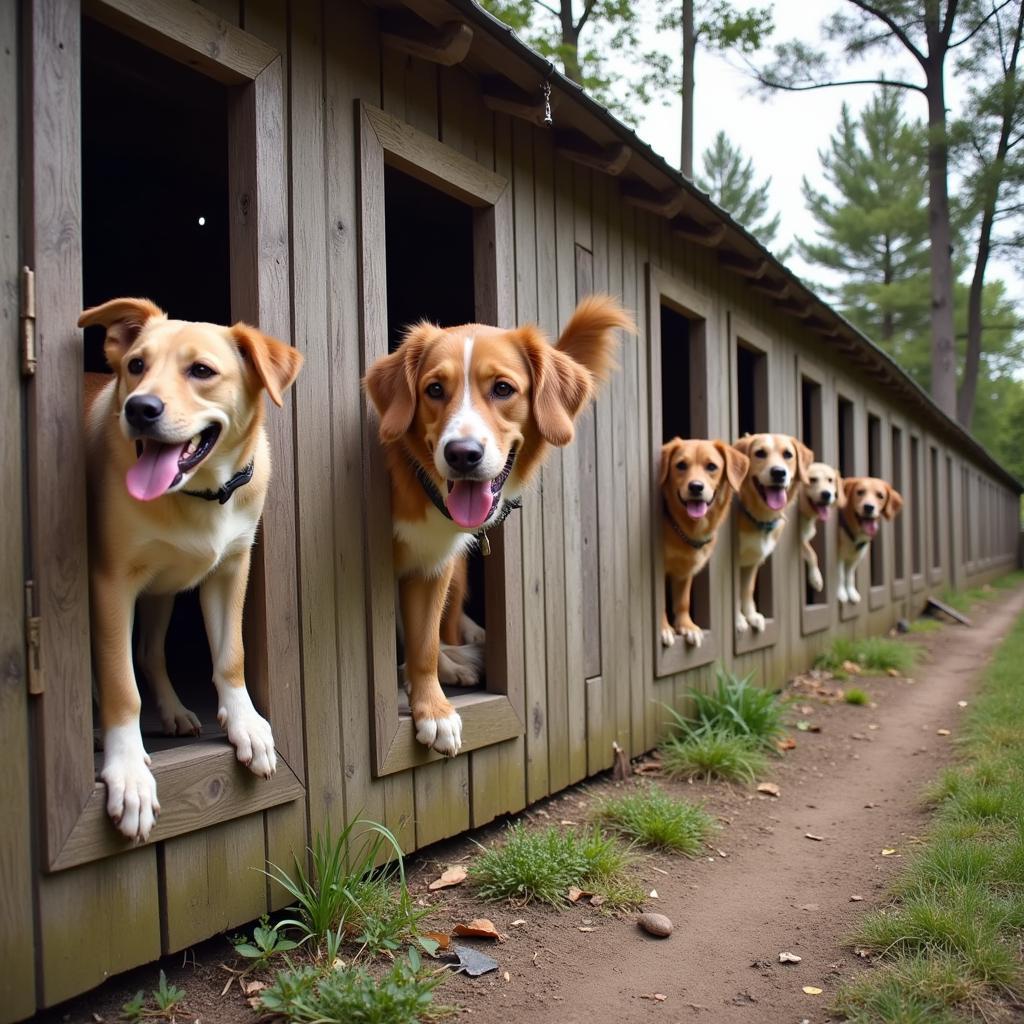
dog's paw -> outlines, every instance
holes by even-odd
[[[218,710],[218,721],[236,752],[237,759],[256,775],[269,779],[276,771],[276,752],[271,726],[256,710],[245,687],[225,687],[220,695],[220,706]]]
[[[703,637],[703,630],[699,627],[695,625],[691,627],[685,627],[679,630],[686,643],[692,647],[698,648],[702,645]]]
[[[150,760],[144,749],[140,732],[136,725],[114,727],[106,731],[104,738],[104,761],[100,776],[107,788],[107,812],[114,824],[123,835],[137,843],[146,842],[160,812],[155,778],[149,768]]]
[[[423,745],[449,757],[455,756],[460,750],[462,743],[461,737],[462,723],[461,718],[448,701],[441,696],[413,703],[411,709],[416,731],[416,739]]]
[[[175,698],[174,702],[158,703],[158,710],[165,735],[174,736],[199,736],[201,732],[201,724],[198,717]]]
[[[462,637],[464,644],[484,646],[486,639],[486,630],[478,624],[468,615],[463,613],[461,617],[460,627]]]
[[[823,589],[824,583],[820,568],[813,567],[808,570],[808,583],[812,590],[820,593]]]
[[[855,588],[851,587],[848,590],[848,599],[850,603],[856,604],[861,601],[861,596]]]
[[[676,636],[675,631],[671,626],[664,624],[660,630],[660,636],[662,645],[666,647],[672,647],[675,643]]]
[[[764,615],[758,612],[747,613],[747,620],[751,628],[756,632],[762,632],[764,629],[766,624],[766,620]]]
[[[474,686],[478,684],[482,675],[484,663],[484,651],[481,645],[470,644],[459,646],[442,645],[438,661],[438,676],[441,684],[461,686]]]
[[[747,619],[742,612],[737,611],[735,623],[736,632],[741,633],[746,633],[750,627]]]

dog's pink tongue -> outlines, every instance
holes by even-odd
[[[151,440],[145,440],[142,454],[126,474],[126,485],[129,492],[136,500],[147,501],[152,500],[164,494],[173,483],[179,473],[178,462],[185,447],[184,443],[177,445],[167,445]]]
[[[786,503],[786,489],[782,487],[765,487],[765,501],[769,508],[773,510],[780,510],[784,508]]]
[[[862,531],[870,538],[874,538],[878,532],[879,524],[878,519],[863,519],[861,522]]]
[[[462,480],[455,482],[446,499],[446,507],[453,520],[460,526],[466,528],[477,528],[485,522],[491,510],[493,499],[490,481],[479,481]]]
[[[693,519],[700,519],[704,517],[707,511],[708,505],[707,501],[690,500],[686,502],[686,509],[689,516]]]
[[[830,505],[821,505],[817,507],[817,515],[819,520],[823,522],[828,521],[830,513]]]

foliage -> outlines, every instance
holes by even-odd
[[[167,981],[165,972],[161,969],[157,988],[150,993],[154,1007],[148,1006],[144,991],[140,989],[132,999],[123,1004],[120,1019],[134,1024],[149,1019],[170,1019],[175,1009],[179,1009],[185,996],[184,990]]]
[[[442,973],[426,971],[416,949],[410,949],[406,960],[399,959],[382,978],[375,978],[364,969],[323,970],[307,965],[279,973],[273,984],[261,993],[260,1002],[263,1010],[293,1022],[309,1022],[313,1024],[415,1024],[437,1016],[439,1012],[433,1001],[433,992],[442,980]]]
[[[712,200],[728,212],[766,246],[770,246],[777,235],[781,219],[779,214],[768,217],[771,177],[757,184],[752,159],[744,159],[744,152],[730,140],[724,131],[719,131],[703,155],[703,173],[697,177],[697,184],[709,194]],[[781,253],[778,258],[785,258],[786,253]]]
[[[542,830],[527,830],[520,821],[508,828],[503,845],[483,850],[468,872],[480,895],[486,900],[510,900],[524,904],[535,900],[557,906],[564,906],[571,886],[595,892],[608,898],[610,893],[620,898],[631,893],[630,887],[623,885],[631,858],[629,852],[596,828],[580,833],[551,826]],[[633,889],[632,895],[642,900],[643,892]]]
[[[883,637],[867,637],[859,638],[837,637],[827,651],[818,656],[815,666],[837,673],[842,672],[844,662],[854,662],[863,670],[869,672],[887,672],[891,669],[901,674],[906,674],[914,667],[919,653],[917,648],[904,642]]]
[[[274,956],[290,951],[298,947],[299,943],[286,937],[277,927],[270,925],[268,915],[263,915],[253,931],[253,939],[251,943],[243,936],[236,936],[231,941],[237,955],[257,961],[260,966]]]
[[[870,700],[869,694],[865,691],[859,688],[848,688],[844,694],[844,701],[848,704],[858,706],[865,706],[869,704]]]
[[[732,782],[752,782],[766,767],[765,755],[745,737],[719,731],[705,731],[672,736],[665,740],[659,748],[663,770],[668,778],[699,779],[709,781],[716,779]]]
[[[953,1021],[968,1016],[995,1016],[1000,997],[1021,998],[1020,936],[1024,923],[1024,703],[1019,667],[1024,654],[1024,617],[1020,617],[985,673],[982,691],[969,712],[962,762],[944,773],[928,794],[938,811],[928,841],[892,885],[892,904],[866,917],[853,941],[876,952],[878,967],[841,988],[836,1007],[852,1021]]]
[[[702,808],[690,802],[671,797],[658,787],[649,786],[640,791],[607,798],[601,801],[595,809],[595,817],[599,822],[641,845],[670,850],[690,856],[696,856],[716,827],[714,819]]]

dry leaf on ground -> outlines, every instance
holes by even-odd
[[[891,856],[897,853],[897,850],[893,848],[884,848],[880,851],[882,856]]]
[[[501,937],[493,923],[488,919],[474,919],[467,924],[459,923],[454,926],[452,934],[457,936],[485,938],[500,940]]]
[[[842,669],[849,674],[861,674],[861,667],[859,663],[849,660],[845,660],[842,664]]]
[[[521,927],[527,923],[525,919],[517,919],[511,922],[511,927]]]
[[[805,994],[812,995],[818,995],[822,994],[822,989],[818,987],[814,986],[803,986],[802,990]]]
[[[780,788],[777,784],[769,782],[764,782],[757,785],[757,792],[767,794],[774,797],[778,797],[780,794]]]
[[[467,872],[465,868],[459,865],[448,866],[441,876],[428,884],[428,889],[433,891],[461,884],[467,878]]]
[[[438,944],[438,950],[443,951],[447,951],[450,946],[451,938],[450,934],[434,931],[421,932],[422,937],[432,940]]]
[[[807,839],[819,842],[824,841],[824,837],[816,834],[810,833],[806,833],[805,836]]]
[[[776,744],[777,749],[782,752],[795,749],[797,745],[795,740],[787,737],[777,741]]]
[[[937,735],[942,736],[947,736],[951,735],[951,730],[945,728],[937,729]]]

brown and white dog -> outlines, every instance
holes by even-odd
[[[762,433],[744,436],[733,446],[749,458],[748,472],[738,495],[738,562],[740,569],[740,592],[736,610],[736,630],[741,633],[751,629],[760,632],[765,628],[765,619],[755,606],[755,590],[758,571],[774,550],[786,522],[784,511],[795,496],[798,483],[806,482],[806,472],[814,457],[813,453],[795,437],[779,434]]]
[[[802,553],[806,568],[808,586],[816,592],[821,592],[824,584],[818,561],[817,553],[812,544],[819,525],[828,522],[834,506],[841,509],[845,504],[845,492],[842,486],[842,480],[837,470],[823,462],[813,462],[807,469],[807,482],[800,486],[798,504],[800,516]]]
[[[661,623],[661,640],[664,646],[673,646],[679,633],[690,646],[700,647],[704,633],[690,616],[690,597],[693,578],[707,565],[716,545],[718,530],[730,505],[732,496],[742,485],[749,463],[747,456],[721,440],[684,440],[676,437],[661,447],[659,478],[662,506],[662,534],[665,574],[670,587],[672,618],[670,622],[667,607]]]
[[[164,649],[175,593],[197,587],[213,662],[213,680],[218,696],[218,719],[241,761],[255,774],[269,778],[277,767],[271,726],[256,710],[245,687],[242,616],[251,550],[270,478],[270,450],[264,427],[264,389],[278,406],[303,364],[300,352],[241,322],[230,327],[171,319],[150,300],[124,297],[84,311],[78,326],[105,326],[104,352],[114,375],[87,395],[86,426],[90,521],[90,576],[93,662],[98,688],[105,757],[100,777],[107,786],[107,812],[124,836],[144,842],[161,810],[140,729],[140,698],[130,649],[137,600],[140,628],[137,658],[153,692],[164,728],[171,734],[198,734],[200,720],[178,700],[167,674]]]
[[[554,347],[535,325],[510,329],[474,324],[443,328],[422,321],[410,329],[396,351],[373,364],[364,380],[367,392],[380,417],[379,434],[390,470],[395,563],[406,658],[406,680],[418,742],[453,757],[462,746],[461,720],[441,688],[439,677],[440,625],[455,562],[508,513],[508,507],[537,472],[549,447],[569,445],[574,435],[574,421],[612,367],[616,328],[635,330],[627,313],[609,296],[593,296],[581,302]]]
[[[877,534],[882,519],[891,520],[900,512],[903,504],[903,497],[886,480],[870,477],[857,477],[844,480],[845,505],[839,516],[839,548],[837,600],[841,603],[859,603],[861,598],[856,586],[856,570]]]

